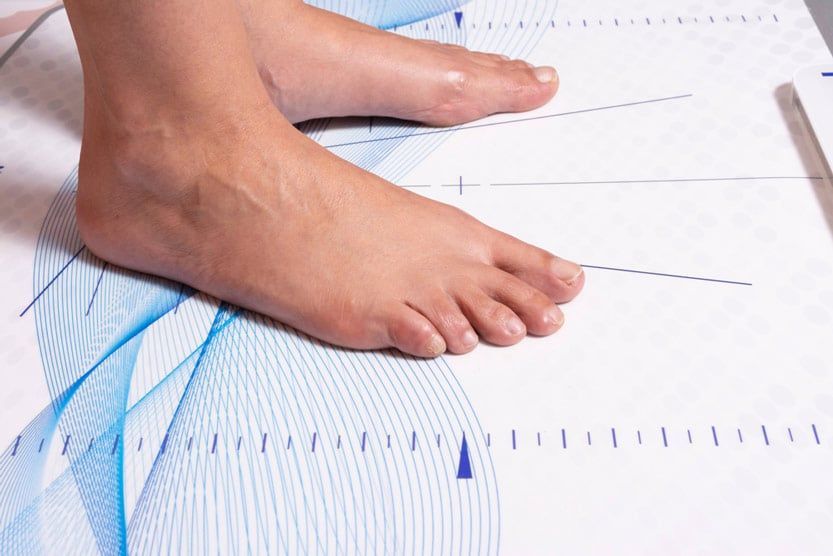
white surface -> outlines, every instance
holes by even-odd
[[[460,206],[491,225],[585,264],[745,282],[748,286],[588,269],[586,292],[566,309],[568,324],[556,337],[529,340],[511,350],[481,346],[473,355],[447,358],[490,439],[501,504],[501,549],[506,554],[666,554],[670,553],[829,554],[833,509],[833,365],[829,356],[833,329],[833,193],[819,163],[791,103],[791,78],[798,67],[830,63],[830,55],[801,0],[688,2],[562,0],[556,29],[545,33],[531,60],[558,65],[563,87],[554,102],[529,116],[543,116],[682,95],[677,100],[457,131],[399,181],[431,197]],[[68,28],[59,18],[48,32],[59,67],[37,74],[23,95],[7,70],[0,71],[0,191],[0,359],[1,439],[9,442],[49,400],[43,381],[32,315],[17,316],[32,297],[32,260],[39,227],[52,197],[78,160],[80,103],[79,74]],[[59,101],[52,113],[68,112],[53,119],[33,119],[21,99],[29,96],[41,103]],[[320,137],[323,144],[337,143],[337,132]],[[519,118],[502,114],[487,121],[506,122]]]

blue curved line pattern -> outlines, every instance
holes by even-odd
[[[500,544],[500,508],[496,476],[478,416],[445,359],[425,362],[392,351],[363,352],[334,348],[265,317],[227,305],[180,285],[103,264],[83,248],[74,219],[76,170],[62,184],[42,225],[34,260],[33,310],[40,354],[51,401],[0,456],[0,554],[32,554],[61,551],[114,553],[147,552],[265,552],[329,554],[497,554]],[[522,57],[537,43],[544,28],[531,26],[489,30],[484,22],[547,21],[554,17],[555,2],[520,0],[509,2],[438,0],[382,1],[315,0],[314,4],[406,35]],[[371,127],[356,119],[308,122],[298,127],[321,143],[359,143],[339,150],[338,155],[391,181],[405,175],[451,134],[412,136],[421,126],[383,119]],[[67,20],[50,16],[30,36],[46,33]],[[465,448],[466,474],[459,478],[461,446]],[[26,66],[10,63],[9,82]],[[369,137],[391,140],[360,143]]]

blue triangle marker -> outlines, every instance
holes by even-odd
[[[469,452],[465,435],[463,435],[462,444],[461,446],[459,463],[457,475],[457,479],[472,479],[472,473],[470,461]]]
[[[463,12],[459,11],[458,11],[454,13],[455,18],[458,29],[461,28],[461,24],[463,16]]]

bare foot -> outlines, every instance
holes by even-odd
[[[191,118],[171,126],[160,120],[141,128],[110,128],[93,107],[95,94],[88,96],[78,195],[78,226],[84,240],[93,253],[116,264],[180,281],[210,294],[266,314],[328,342],[354,348],[394,347],[416,356],[436,356],[448,350],[459,354],[474,349],[479,337],[498,345],[515,344],[527,334],[548,335],[561,328],[564,316],[556,304],[571,300],[582,288],[584,279],[581,267],[487,227],[459,210],[400,189],[334,156],[297,131],[266,101],[247,116]]]
[[[477,119],[493,113],[527,111],[543,105],[553,97],[558,87],[557,72],[551,67],[535,68],[525,62],[493,54],[472,52],[458,46],[410,39],[370,27],[336,14],[307,5],[299,0],[238,0],[261,77],[277,107],[292,122],[327,116],[386,116],[419,121],[430,125],[449,126]],[[314,29],[314,40],[310,40],[310,31]]]

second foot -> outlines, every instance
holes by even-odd
[[[527,111],[542,106],[554,96],[558,87],[558,73],[551,67],[534,67],[526,62],[495,54],[473,52],[459,46],[407,38],[371,27],[333,13],[307,5],[298,0],[267,1],[261,0],[237,0],[246,20],[252,48],[263,80],[275,104],[287,118],[294,122],[320,117],[351,116],[385,116],[418,121],[431,125],[449,126],[481,118],[494,113]],[[315,41],[309,41],[309,29],[315,29]]]

